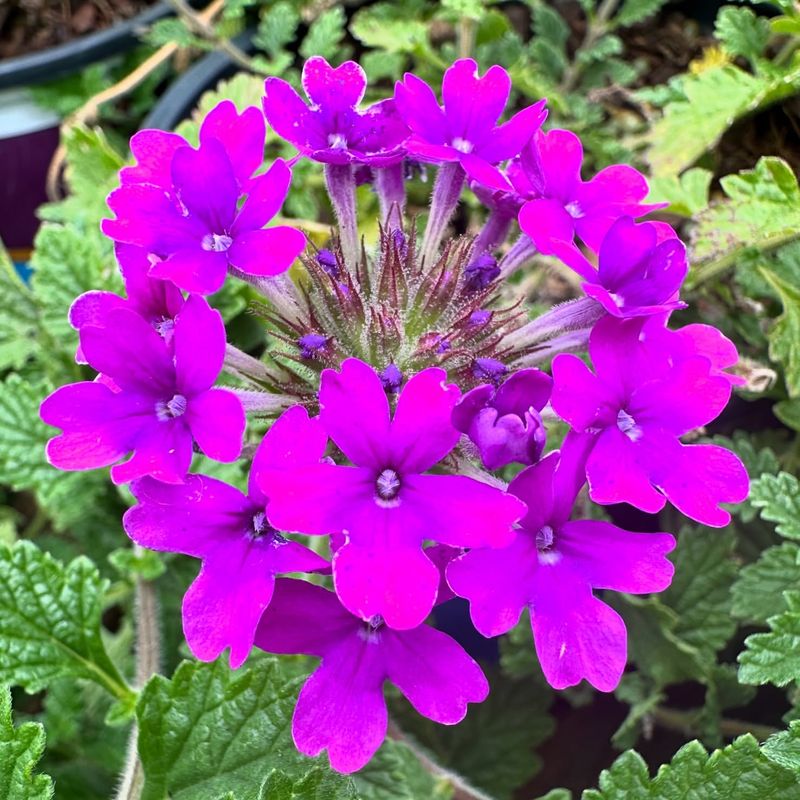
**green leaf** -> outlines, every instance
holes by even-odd
[[[42,774],[34,774],[33,770],[44,752],[45,736],[43,727],[37,723],[26,723],[15,728],[12,719],[11,693],[8,686],[0,686],[0,800],[49,800],[53,795],[52,781],[49,776]]]
[[[783,537],[793,539],[800,539],[800,481],[794,476],[784,471],[776,475],[767,473],[762,475],[751,483],[750,498],[753,506],[760,509],[761,517],[766,520],[777,523],[776,530]]]
[[[358,800],[439,800],[449,800],[453,795],[452,786],[446,778],[434,778],[421,764],[418,758],[405,743],[387,739],[371,761],[354,776]]]
[[[422,3],[405,3],[401,9],[390,1],[360,9],[353,17],[349,26],[350,33],[364,45],[393,53],[412,53],[419,49],[425,51],[429,50],[427,25],[418,17],[422,10]]]
[[[614,23],[623,26],[629,26],[641,21],[657,13],[662,6],[666,4],[667,0],[626,0],[614,19]]]
[[[800,585],[800,547],[791,541],[764,550],[757,561],[744,567],[732,588],[732,614],[738,618],[763,624],[770,617],[786,608],[783,598],[783,593]]]
[[[714,146],[737,119],[761,107],[793,94],[800,83],[800,70],[769,77],[756,77],[733,65],[725,65],[711,68],[697,74],[682,75],[680,86],[683,97],[667,104],[662,117],[652,125],[645,138],[647,145],[646,157],[654,175],[676,175],[693,164],[701,155]]]
[[[265,12],[261,17],[256,34],[253,39],[253,43],[273,57],[277,54],[294,40],[300,20],[299,14],[292,4],[283,0],[265,8]]]
[[[710,662],[715,661],[715,653],[724,646],[735,631],[736,625],[730,614],[730,588],[738,569],[732,558],[735,537],[731,531],[719,531],[706,528],[686,528],[681,531],[676,549],[670,556],[675,564],[675,575],[671,585],[661,596],[661,600],[679,615],[673,630],[674,634],[701,653]]]
[[[787,389],[790,397],[800,397],[800,287],[787,282],[770,270],[762,268],[761,273],[780,296],[784,311],[777,319],[768,334],[770,358],[783,366]]]
[[[707,207],[710,184],[713,176],[711,171],[700,168],[691,168],[679,176],[656,176],[650,180],[650,193],[647,199],[648,203],[669,202],[668,212],[687,217],[691,217]]]
[[[256,800],[264,776],[279,767],[290,777],[300,779],[319,766],[319,762],[304,758],[295,750],[290,733],[292,713],[302,677],[295,677],[273,659],[261,659],[253,666],[232,672],[223,660],[208,664],[183,662],[171,680],[157,675],[142,690],[137,707],[139,726],[139,752],[145,775],[145,784],[142,800],[161,800],[168,793],[172,800],[205,800],[232,792],[238,800]],[[351,787],[348,779],[330,775],[330,785],[347,797]]]
[[[165,572],[166,567],[160,554],[151,550],[143,550],[137,551],[130,547],[124,547],[115,550],[109,554],[108,560],[119,573],[130,580],[135,580],[140,577],[147,581],[155,580]]]
[[[790,725],[788,730],[771,736],[762,746],[762,751],[769,760],[800,775],[800,721],[793,721]]]
[[[441,0],[441,7],[452,13],[458,18],[465,18],[478,22],[482,19],[486,12],[485,6],[483,0]]]
[[[782,686],[800,678],[800,592],[788,591],[783,594],[787,605],[787,610],[768,619],[770,632],[751,634],[745,641],[746,650],[740,654],[738,660],[740,664],[739,679],[744,684],[761,685],[767,683]]]
[[[341,6],[337,5],[321,13],[311,25],[307,34],[300,48],[300,54],[305,58],[309,58],[315,55],[321,56],[329,60],[345,61],[350,49],[341,45],[344,37],[346,19],[344,10]]]
[[[19,541],[13,547],[0,549],[0,641],[4,642],[0,654],[0,681],[22,686],[32,693],[47,687],[49,683],[63,677],[93,680],[119,699],[130,699],[132,693],[107,655],[100,633],[100,619],[106,582],[101,579],[95,566],[87,558],[79,557],[65,567],[28,541]]]
[[[653,687],[651,681],[638,672],[629,672],[624,674],[614,694],[617,699],[629,706],[628,714],[612,737],[612,742],[616,748],[623,750],[634,746],[639,737],[642,722],[664,701],[664,694]]]
[[[762,157],[755,168],[722,178],[720,182],[727,198],[698,213],[691,238],[692,268],[689,277],[691,284],[697,284],[712,277],[733,265],[741,255],[751,249],[764,252],[790,242],[800,237],[800,189],[791,167],[783,160],[773,157]]]
[[[737,739],[730,745],[709,755],[699,742],[693,741],[683,746],[668,765],[661,766],[656,776],[651,780],[646,763],[636,751],[629,751],[620,756],[609,769],[602,772],[599,781],[600,790],[588,790],[583,793],[583,800],[671,800],[694,798],[701,800],[799,800],[800,787],[794,774],[768,759],[761,751],[755,738],[748,734]]]
[[[353,787],[348,787],[343,790],[342,781],[329,770],[315,768],[308,771],[302,778],[293,778],[281,770],[274,770],[268,777],[261,789],[259,800],[357,800]]]
[[[478,706],[471,707],[467,718],[457,726],[444,727],[420,717],[405,704],[398,705],[396,716],[403,730],[433,754],[436,762],[464,777],[472,784],[490,793],[497,800],[504,800],[536,774],[541,767],[541,760],[534,753],[535,748],[552,734],[554,725],[548,711],[554,697],[545,682],[528,679],[518,682],[506,680],[496,682],[487,700]],[[529,639],[528,645],[532,650],[533,644]]]
[[[768,43],[771,33],[769,21],[762,16],[757,16],[750,8],[736,8],[729,5],[721,9],[716,19],[715,26],[715,34],[722,44],[725,51],[733,57],[741,56],[752,62],[756,61],[763,53]]]
[[[35,303],[29,288],[25,285],[17,273],[6,251],[0,242],[0,372],[10,368],[18,368],[38,349],[37,330],[37,313]]]

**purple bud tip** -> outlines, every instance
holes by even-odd
[[[328,337],[318,334],[306,334],[298,339],[297,342],[300,352],[301,357],[305,359],[313,359],[324,350],[328,343]]]
[[[392,363],[387,366],[379,375],[381,382],[385,391],[393,394],[399,391],[402,384],[403,377],[402,373],[396,365]]]
[[[156,403],[156,415],[159,421],[168,421],[181,416],[186,412],[187,406],[187,399],[182,395],[176,394],[168,401],[160,401]]]
[[[438,354],[443,354],[451,349],[451,343],[446,339],[442,339],[438,344],[435,351]]]
[[[394,229],[391,234],[392,240],[396,247],[401,260],[406,258],[408,253],[408,245],[407,238],[403,231],[399,229]]]
[[[492,311],[482,310],[477,310],[472,313],[469,318],[469,325],[477,327],[482,326],[488,323],[492,316]]]
[[[487,287],[500,273],[500,269],[497,264],[497,260],[488,253],[484,253],[471,262],[465,269],[465,287],[467,291],[478,291]]]
[[[476,358],[473,365],[473,376],[477,379],[483,381],[488,381],[495,384],[499,383],[507,372],[507,367],[497,360],[490,358]]]
[[[330,249],[322,249],[317,252],[316,258],[318,263],[326,273],[334,277],[338,275],[339,271],[339,266],[335,255]]]

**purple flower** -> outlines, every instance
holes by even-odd
[[[524,505],[500,490],[464,476],[426,473],[454,448],[460,435],[450,421],[459,393],[457,387],[445,383],[446,372],[431,367],[410,378],[399,394],[394,418],[390,420],[389,403],[380,378],[371,367],[355,358],[344,361],[340,372],[324,370],[320,387],[321,421],[328,434],[354,466],[323,464],[263,473],[261,486],[270,499],[268,518],[276,528],[314,535],[344,533],[347,540],[332,559],[335,590],[347,609],[366,620],[380,615],[392,629],[412,629],[423,621],[435,603],[440,574],[422,550],[424,539],[454,546],[504,546],[513,536],[512,525],[524,512]]]
[[[685,246],[669,227],[650,222],[636,223],[629,217],[621,217],[611,226],[600,247],[596,269],[573,243],[552,241],[551,252],[586,280],[582,287],[587,296],[594,298],[608,313],[618,317],[646,316],[686,306],[678,298],[680,287],[688,271],[688,265]],[[667,239],[661,238],[667,233],[671,234]]]
[[[215,139],[224,147],[234,172],[237,183],[242,191],[246,190],[252,175],[263,162],[266,128],[265,119],[258,108],[248,107],[239,115],[233,102],[229,100],[223,100],[208,113],[200,127],[199,138],[201,146],[211,139]],[[137,162],[135,166],[125,167],[120,172],[121,184],[153,184],[168,192],[172,192],[172,160],[177,150],[190,144],[178,134],[147,128],[133,135],[130,142],[131,150]]]
[[[502,125],[497,124],[510,95],[511,82],[508,73],[500,66],[491,66],[483,77],[479,76],[477,63],[471,59],[460,59],[448,68],[444,75],[442,87],[443,106],[439,105],[435,93],[427,83],[411,73],[406,73],[402,82],[395,84],[395,100],[399,113],[412,132],[406,146],[410,155],[421,160],[432,162],[459,162],[471,178],[491,188],[504,189],[509,185],[495,165],[517,155],[546,118],[545,99],[525,108]]]
[[[552,380],[548,375],[536,369],[524,369],[513,374],[498,388],[490,384],[483,384],[471,390],[459,402],[453,410],[453,423],[458,430],[466,434],[479,450],[483,463],[487,469],[494,470],[513,462],[531,465],[539,459],[545,442],[546,432],[539,413],[548,401],[552,390]]]
[[[519,218],[520,225],[541,252],[551,254],[554,241],[572,242],[576,233],[590,249],[596,252],[612,224],[622,216],[639,217],[665,205],[642,203],[649,190],[645,177],[629,165],[613,165],[602,170],[590,181],[583,181],[580,176],[583,151],[580,140],[574,133],[564,130],[552,130],[546,133],[539,131],[524,149],[519,159],[510,166],[508,173],[516,193],[523,198],[533,198],[522,207]]]
[[[300,351],[301,358],[310,360],[317,358],[324,353],[328,346],[331,337],[320,334],[309,333],[302,336],[297,340],[297,344]]]
[[[683,445],[679,437],[713,420],[725,406],[731,394],[731,382],[716,370],[710,358],[701,354],[681,355],[654,344],[644,348],[640,342],[642,320],[620,321],[608,316],[596,324],[588,346],[595,374],[576,356],[561,353],[553,361],[554,390],[551,402],[556,412],[578,432],[592,433],[596,441],[586,464],[591,499],[602,504],[626,502],[654,514],[669,500],[679,511],[704,524],[720,527],[729,523],[731,517],[718,504],[741,502],[748,494],[748,478],[742,463],[734,454],[718,446],[705,444]]]
[[[448,565],[447,578],[455,593],[470,600],[471,617],[477,629],[485,636],[498,636],[516,625],[524,608],[529,608],[536,650],[547,681],[558,690],[586,680],[601,691],[612,691],[618,684],[626,663],[626,629],[621,617],[592,593],[598,588],[634,593],[661,591],[670,584],[674,567],[664,555],[674,548],[674,537],[664,533],[630,533],[604,521],[570,519],[574,500],[585,479],[583,473],[585,442],[569,436],[560,454],[552,453],[535,465],[527,468],[514,479],[508,489],[528,503],[528,513],[521,521],[517,538],[506,548],[495,550],[474,549]]]
[[[64,431],[47,443],[47,456],[52,466],[67,470],[93,469],[113,464],[133,450],[131,459],[112,468],[110,477],[119,484],[147,475],[171,483],[181,483],[190,465],[193,439],[208,457],[225,462],[234,461],[240,454],[245,423],[244,411],[237,396],[226,390],[212,387],[222,367],[225,348],[225,332],[221,316],[199,296],[190,296],[176,318],[173,347],[169,347],[152,326],[130,308],[118,308],[106,314],[103,326],[85,325],[80,332],[81,347],[89,364],[113,382],[114,389],[101,382],[84,382],[62,386],[44,400],[39,411],[43,421]]]
[[[305,156],[314,160],[331,164],[363,163],[378,167],[398,163],[405,155],[404,143],[408,136],[408,130],[396,111],[393,99],[385,100],[359,112],[358,107],[364,95],[367,81],[364,71],[356,62],[348,61],[334,69],[319,55],[305,61],[302,76],[302,86],[310,102],[310,107],[285,80],[269,77],[265,82],[264,113],[269,123],[279,135],[294,145]]]
[[[508,368],[501,362],[495,359],[487,357],[479,357],[474,360],[472,371],[473,375],[477,380],[488,381],[495,385],[499,384],[508,372]]]
[[[69,311],[69,322],[78,332],[86,325],[103,325],[107,314],[118,308],[127,308],[135,312],[151,325],[164,339],[167,343],[171,343],[175,317],[185,303],[180,290],[170,282],[152,277],[148,274],[153,262],[144,249],[132,245],[116,244],[115,253],[123,279],[127,297],[123,298],[111,292],[95,290],[83,293],[73,303]],[[79,346],[75,359],[80,363],[87,363]]]
[[[299,695],[292,722],[293,737],[298,750],[311,757],[327,749],[332,768],[349,774],[364,766],[383,742],[387,731],[387,709],[382,685],[387,681],[394,684],[420,714],[448,726],[460,722],[466,714],[468,703],[484,701],[490,688],[480,668],[451,637],[427,625],[400,631],[390,629],[379,617],[363,621],[343,608],[333,592],[301,580],[277,579],[273,600],[260,622],[256,636],[256,645],[271,653],[304,654],[322,659],[320,665],[305,683]]]
[[[171,175],[174,197],[155,185],[127,184],[111,193],[107,203],[118,219],[102,221],[102,229],[110,238],[142,247],[159,258],[150,270],[151,276],[170,280],[186,291],[209,295],[222,287],[229,267],[247,275],[269,276],[285,272],[305,246],[305,236],[298,230],[283,225],[263,230],[264,225],[278,213],[287,195],[292,171],[278,158],[268,171],[251,182],[247,199],[239,209],[240,190],[232,163],[223,145],[216,138],[210,138],[197,150],[184,146],[175,151],[171,164]]]
[[[182,485],[169,485],[147,477],[136,481],[130,487],[139,504],[126,512],[123,519],[125,530],[134,542],[154,550],[180,553],[202,560],[202,569],[183,599],[183,627],[188,644],[194,656],[205,661],[215,660],[225,648],[230,647],[230,666],[235,669],[245,661],[251,649],[259,619],[271,601],[277,573],[316,571],[329,568],[328,562],[310,550],[285,538],[267,523],[265,513],[269,501],[258,485],[258,475],[265,469],[278,469],[286,463],[294,465],[319,462],[328,440],[318,420],[309,418],[306,410],[297,405],[272,426],[258,448],[253,459],[246,495],[224,482],[202,475],[189,475]]]

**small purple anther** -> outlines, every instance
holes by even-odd
[[[468,321],[470,326],[480,327],[486,324],[491,320],[492,312],[488,310],[480,309],[473,312],[470,316]]]
[[[387,393],[394,394],[399,391],[403,380],[403,375],[399,368],[393,363],[391,363],[378,374],[384,389]]]
[[[400,479],[396,471],[390,468],[386,468],[380,472],[376,480],[376,492],[381,501],[393,501],[397,496],[400,489]]]
[[[159,421],[168,421],[180,417],[186,412],[187,406],[187,399],[182,395],[176,394],[168,401],[160,401],[156,403],[156,415]]]
[[[499,383],[508,371],[507,367],[497,360],[490,358],[480,357],[475,359],[472,371],[475,378],[482,381],[488,381],[496,385]]]
[[[500,273],[500,269],[495,258],[488,253],[484,253],[472,261],[465,269],[465,290],[473,292],[485,289]]]

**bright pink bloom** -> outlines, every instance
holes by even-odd
[[[390,165],[401,161],[405,154],[404,143],[410,132],[399,116],[391,99],[379,102],[362,111],[358,109],[366,90],[367,78],[361,66],[351,60],[334,69],[319,55],[305,61],[302,76],[302,86],[310,102],[309,106],[286,81],[273,76],[265,81],[264,114],[277,133],[296,147],[305,156],[317,161],[334,164],[362,163],[377,167]]]
[[[516,625],[523,610],[529,607],[535,646],[545,677],[555,689],[564,689],[585,679],[600,691],[612,691],[618,684],[627,660],[625,623],[617,613],[594,595],[594,589],[609,589],[632,593],[645,593],[664,590],[671,581],[674,566],[664,555],[675,547],[674,537],[664,533],[631,533],[604,521],[570,519],[574,500],[583,483],[586,443],[571,433],[560,453],[551,453],[540,462],[522,471],[508,488],[527,503],[529,511],[521,521],[518,536],[508,547],[494,550],[474,549],[452,562],[447,569],[447,580],[458,595],[469,598],[472,621],[484,636],[498,636]]]
[[[641,320],[620,321],[608,316],[596,324],[588,346],[595,374],[576,356],[561,353],[553,361],[554,390],[551,402],[554,409],[575,431],[593,434],[597,438],[586,465],[591,499],[602,504],[626,502],[654,514],[669,500],[678,510],[701,523],[722,527],[730,522],[730,514],[719,507],[721,503],[738,503],[747,497],[748,481],[744,466],[734,454],[719,446],[704,444],[683,445],[679,437],[712,421],[728,403],[732,385],[705,354],[674,353],[655,344],[644,348],[640,342]]]
[[[380,615],[392,629],[413,629],[425,619],[436,601],[439,573],[422,548],[424,539],[464,547],[506,545],[514,536],[511,526],[525,511],[523,503],[496,488],[461,475],[424,474],[451,452],[460,437],[450,418],[459,394],[457,386],[447,384],[444,370],[429,368],[412,377],[400,392],[393,420],[382,381],[370,366],[356,359],[347,359],[339,371],[324,370],[320,388],[321,420],[326,432],[354,466],[340,466],[328,463],[262,473],[261,486],[270,499],[268,516],[273,527],[315,535],[343,533],[347,540],[332,559],[336,592],[347,609],[366,620]]]
[[[112,481],[120,484],[147,475],[171,483],[181,483],[190,465],[193,439],[208,457],[225,462],[234,461],[240,454],[245,423],[241,402],[232,392],[212,387],[222,368],[226,341],[222,317],[200,297],[191,295],[175,319],[173,348],[169,346],[150,324],[130,308],[117,308],[106,314],[103,326],[85,325],[80,332],[81,347],[90,366],[111,380],[113,388],[101,382],[81,382],[60,387],[42,402],[40,414],[43,421],[64,431],[47,443],[47,457],[53,466],[66,470],[92,469],[112,465],[133,450],[133,457],[111,469]]]
[[[459,162],[471,178],[491,188],[504,189],[509,185],[495,165],[518,155],[546,118],[545,99],[524,109],[501,125],[496,124],[507,104],[512,82],[505,69],[496,65],[489,68],[483,77],[479,76],[477,63],[471,59],[460,59],[448,68],[444,75],[442,87],[443,106],[439,105],[435,93],[427,83],[411,73],[406,73],[402,81],[395,85],[395,100],[399,113],[412,132],[406,146],[410,155],[423,161],[434,162]]]
[[[468,703],[484,701],[490,688],[480,668],[451,637],[427,625],[401,631],[392,630],[378,617],[365,622],[344,609],[333,592],[309,583],[287,579],[277,579],[273,600],[260,622],[255,644],[270,653],[303,654],[320,658],[322,663],[301,688],[291,727],[296,747],[310,757],[327,750],[331,766],[339,772],[352,773],[365,765],[386,738],[387,710],[382,687],[387,680],[397,687],[420,714],[448,726],[460,722],[466,714]]]
[[[202,569],[183,599],[183,625],[187,642],[195,657],[205,661],[215,660],[225,648],[230,647],[230,666],[235,669],[245,661],[252,647],[257,625],[273,594],[276,573],[322,571],[330,566],[327,561],[302,545],[288,540],[267,523],[265,513],[269,501],[258,486],[258,477],[262,470],[318,463],[328,440],[317,419],[309,419],[306,410],[298,406],[291,409],[270,428],[253,458],[246,495],[224,482],[201,475],[189,475],[182,485],[170,485],[148,478],[137,480],[130,487],[139,503],[124,514],[123,524],[128,535],[139,544],[153,550],[181,553],[202,560]]]

